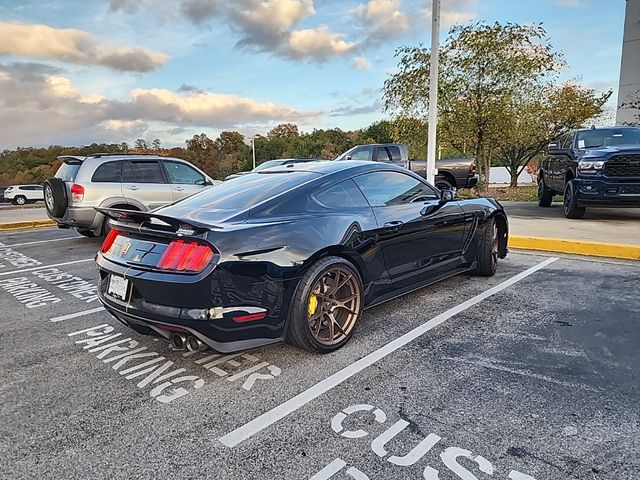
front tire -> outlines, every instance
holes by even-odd
[[[310,267],[300,281],[293,297],[290,309],[286,335],[287,342],[295,346],[317,353],[329,353],[337,350],[346,344],[351,338],[356,325],[361,317],[363,308],[362,281],[356,268],[348,261],[339,257],[332,256],[322,258]]]
[[[492,218],[486,224],[484,233],[481,237],[476,259],[476,268],[470,272],[474,275],[489,277],[496,273],[499,255],[499,230],[496,221]]]
[[[552,191],[547,187],[545,182],[543,178],[540,178],[538,184],[538,205],[541,207],[550,207],[552,203],[554,195]]]
[[[577,204],[576,185],[574,180],[569,180],[566,185],[564,194],[563,211],[566,218],[571,219],[580,219],[584,217],[586,212],[586,207],[579,207]]]
[[[14,198],[14,203],[21,206],[26,204],[27,203],[27,199],[23,196],[18,196]]]

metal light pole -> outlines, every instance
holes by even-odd
[[[431,42],[430,74],[429,89],[428,133],[427,169],[426,174],[426,178],[429,183],[433,184],[437,173],[436,165],[437,125],[438,80],[439,56],[439,38],[440,16],[440,6],[441,0],[432,0],[432,19]]]
[[[257,168],[256,167],[256,163],[255,144],[255,137],[253,137],[252,140],[252,151],[253,165],[253,169]]]

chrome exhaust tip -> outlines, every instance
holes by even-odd
[[[186,347],[187,338],[185,334],[178,333],[174,333],[171,337],[170,342],[172,347],[178,350],[184,350]]]
[[[185,343],[186,347],[188,350],[193,352],[200,351],[207,349],[208,347],[206,344],[196,337],[194,336],[188,336]]]

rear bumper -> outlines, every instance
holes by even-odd
[[[596,206],[613,207],[640,207],[640,179],[618,181],[614,181],[602,179],[589,179],[581,178],[577,180],[577,202],[580,207]]]
[[[221,266],[201,275],[183,275],[141,271],[113,263],[98,254],[97,261],[100,270],[99,299],[108,311],[121,322],[141,333],[149,333],[153,331],[178,332],[194,335],[215,350],[224,353],[228,353],[279,342],[284,339],[289,302],[297,281],[262,277],[249,277],[231,274],[232,269]],[[127,301],[122,301],[107,293],[110,274],[125,276],[130,282]],[[266,312],[265,318],[241,323],[234,321],[234,317],[257,310]]]
[[[98,212],[92,207],[68,207],[63,217],[59,218],[54,217],[47,212],[49,218],[61,225],[65,225],[71,227],[85,228],[93,231],[97,231],[101,229],[104,216]]]
[[[477,173],[476,175],[469,177],[468,178],[465,185],[464,184],[463,188],[471,188],[475,187],[478,183],[479,179],[479,175]]]

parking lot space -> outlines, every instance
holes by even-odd
[[[2,309],[0,372],[1,451],[0,470],[10,478],[290,478],[451,479],[633,478],[638,471],[639,385],[640,300],[636,297],[640,264],[560,258],[512,252],[493,279],[460,276],[369,310],[348,346],[331,355],[319,356],[281,345],[230,355],[173,351],[165,341],[137,335],[108,316],[95,298],[96,270],[92,259],[101,242],[54,229],[0,235],[0,302]]]

